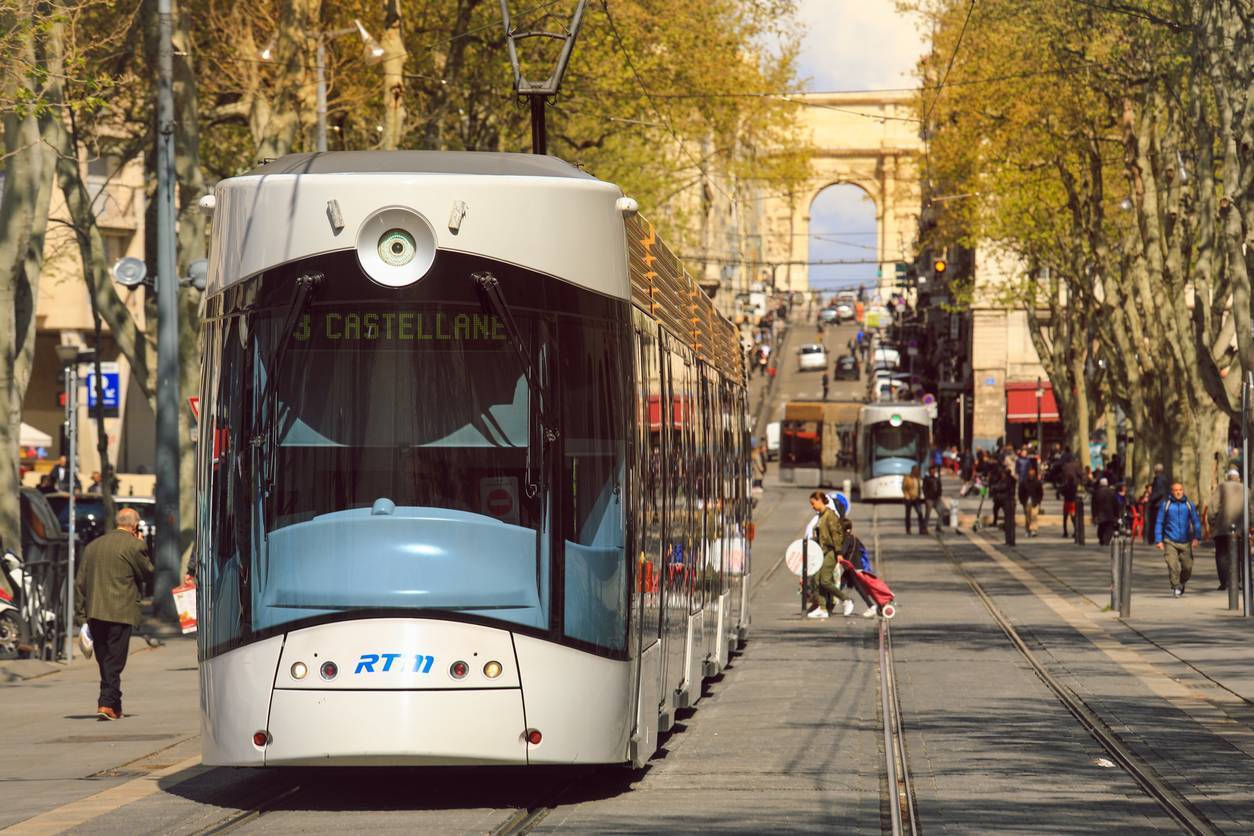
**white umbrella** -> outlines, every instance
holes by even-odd
[[[19,446],[24,447],[51,447],[53,439],[45,433],[25,423],[21,423],[19,442]]]

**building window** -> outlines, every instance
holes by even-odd
[[[102,230],[102,236],[104,247],[104,255],[106,264],[111,266],[127,254],[134,233],[126,230]]]

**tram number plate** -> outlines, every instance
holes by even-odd
[[[354,674],[372,673],[405,672],[419,674],[425,674],[429,673],[434,663],[434,657],[429,655],[417,654],[412,655],[412,663],[408,654],[394,653],[362,653],[356,666]]]

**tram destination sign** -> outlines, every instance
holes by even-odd
[[[340,344],[349,343],[481,343],[487,345],[505,342],[508,338],[504,324],[493,314],[434,311],[396,311],[326,310],[304,314],[293,329],[292,337],[298,347],[330,343]]]

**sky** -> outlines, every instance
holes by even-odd
[[[800,60],[800,73],[808,90],[821,91],[914,87],[913,69],[926,44],[917,27],[917,18],[897,13],[894,0],[799,0],[798,18],[805,33]],[[834,186],[821,193],[811,208],[811,234],[824,236],[810,238],[810,261],[874,257],[875,230],[874,204],[855,186]],[[874,265],[826,265],[810,267],[811,287],[831,287],[874,283],[876,269]]]

